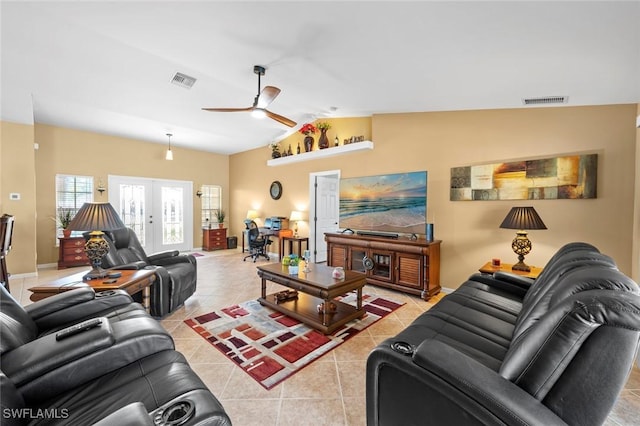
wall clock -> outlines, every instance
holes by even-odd
[[[270,190],[270,194],[272,199],[277,200],[281,197],[282,193],[282,186],[280,182],[278,181],[274,181],[271,183]]]

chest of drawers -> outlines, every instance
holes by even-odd
[[[202,249],[206,251],[211,251],[216,250],[227,249],[227,228],[203,228],[203,240]]]
[[[83,237],[70,237],[68,238],[59,238],[59,252],[58,269],[86,265],[90,265],[90,262],[85,253],[84,249],[85,241]]]

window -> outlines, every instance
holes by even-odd
[[[202,225],[205,227],[212,223],[217,222],[215,215],[215,211],[222,208],[221,199],[221,187],[217,185],[202,185],[201,189],[202,193],[201,200],[202,204],[201,217]]]
[[[93,176],[56,175],[56,211],[55,218],[59,218],[63,215],[69,213],[73,218],[84,203],[93,201]],[[56,229],[57,237],[62,237],[62,230],[58,219]]]

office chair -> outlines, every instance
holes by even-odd
[[[254,220],[249,223],[248,237],[249,245],[249,250],[250,254],[244,257],[243,261],[246,261],[247,258],[252,258],[253,262],[255,263],[258,257],[262,256],[268,260],[270,259],[267,253],[267,249],[271,242],[268,236],[261,235],[258,227]]]

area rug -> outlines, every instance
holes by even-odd
[[[290,317],[263,306],[256,299],[183,321],[264,387],[268,390],[297,372],[317,359],[400,307],[403,303],[369,294],[363,294],[363,306],[365,313],[363,317],[352,321],[330,335],[326,335]],[[356,306],[356,293],[350,293],[337,299]]]

